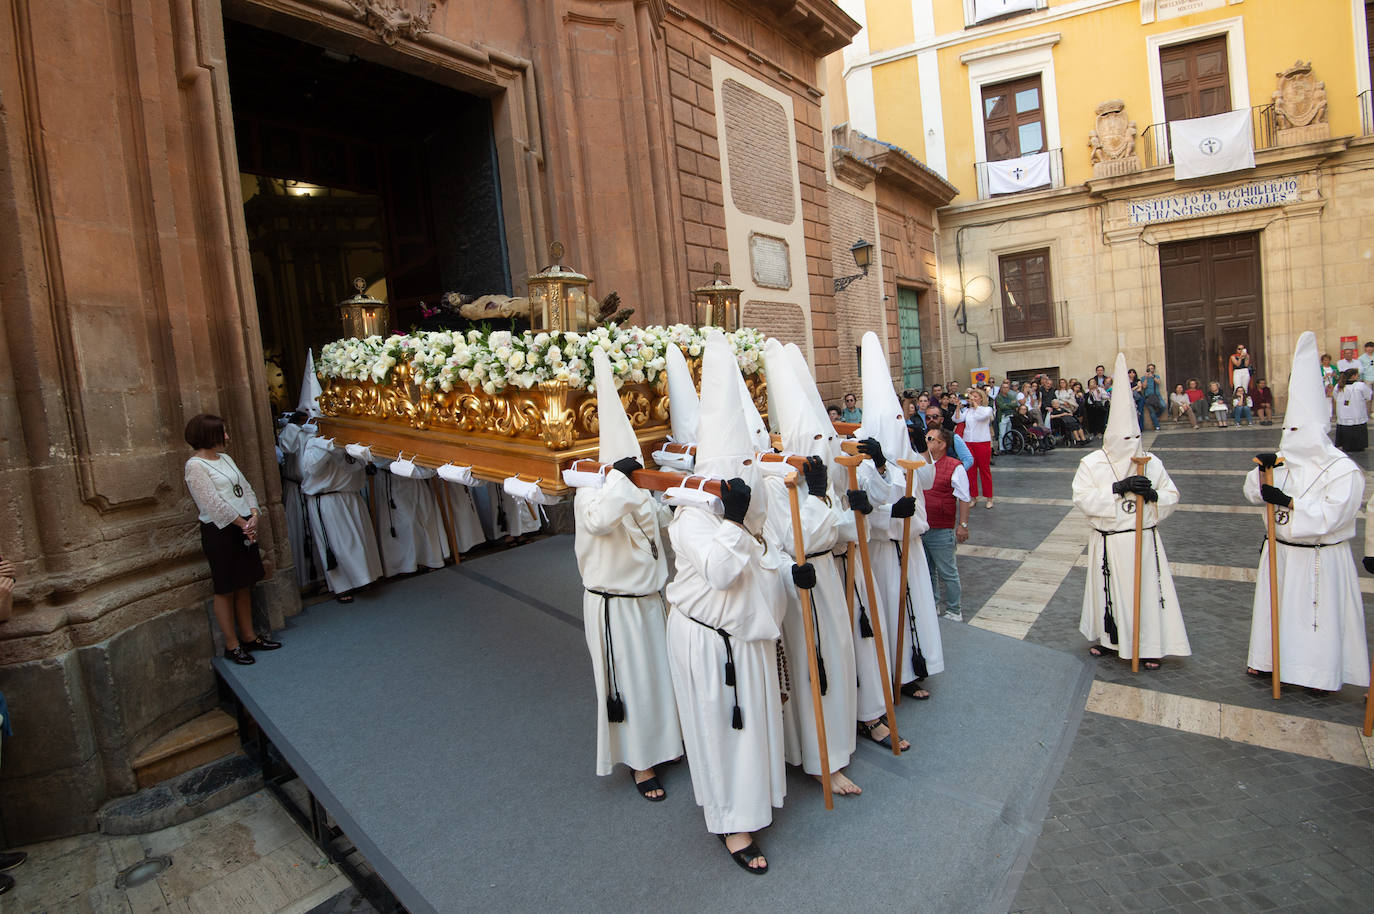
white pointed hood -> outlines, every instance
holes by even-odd
[[[669,399],[669,408],[672,438],[675,443],[692,444],[697,442],[700,404],[696,388],[692,379],[690,369],[680,348],[673,343],[666,347],[666,365]]]
[[[777,340],[770,339],[765,345],[764,358],[773,409],[776,413],[783,450],[803,456],[820,456],[828,462],[832,456],[826,428],[818,422],[805,393],[803,382],[797,378],[790,355]],[[833,435],[833,427],[829,427],[829,435]]]
[[[713,331],[707,338],[703,354],[702,393],[696,465],[697,472],[726,479],[740,474],[746,460],[752,460],[756,451],[747,423],[740,394],[741,378],[737,363],[729,345],[722,334]]]
[[[616,387],[613,370],[605,351],[598,347],[593,347],[592,354],[595,376],[599,430],[599,461],[604,464],[611,464],[626,457],[633,457],[642,461],[642,453],[637,437],[625,412]]]
[[[1333,445],[1329,437],[1331,403],[1325,395],[1315,335],[1310,330],[1300,335],[1293,355],[1280,449],[1280,454],[1285,462],[1299,466],[1305,463],[1324,466],[1344,454]]]
[[[315,371],[312,348],[308,350],[297,409],[308,414],[312,418],[323,415],[319,405],[319,398],[322,391]]]
[[[737,379],[739,396],[747,428],[756,451],[766,452],[772,450],[769,428],[759,412],[741,372],[737,369],[735,373]],[[733,351],[730,357],[734,358]]]
[[[871,437],[876,439],[888,459],[906,458],[910,447],[910,441],[901,406],[891,380],[888,364],[882,345],[875,333],[870,331],[863,335],[861,353],[863,416],[862,427],[855,435],[860,439]]]
[[[818,452],[828,463],[832,463],[835,457],[841,453],[840,437],[836,431],[816,385],[811,369],[797,344],[788,343],[784,348],[790,360],[793,379],[799,386],[810,411],[811,416],[824,436],[827,450]]]
[[[1112,376],[1113,383],[1108,420],[1104,434],[1102,448],[1118,478],[1133,475],[1130,459],[1143,454],[1139,419],[1130,385],[1126,357],[1118,352]]]

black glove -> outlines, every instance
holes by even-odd
[[[1365,569],[1367,573],[1374,575],[1374,556],[1365,556],[1362,561]]]
[[[1112,488],[1113,495],[1123,496],[1132,491],[1132,477],[1128,477],[1113,483]]]
[[[1126,479],[1130,484],[1130,489],[1133,494],[1139,494],[1143,495],[1150,491],[1154,490],[1148,478],[1142,475],[1134,475]]]
[[[742,523],[747,512],[751,498],[751,489],[740,477],[736,477],[721,484],[721,499],[723,503],[725,520],[738,523]]]
[[[811,589],[815,587],[817,579],[815,568],[811,563],[807,562],[802,564],[792,564],[792,578],[795,585],[801,589]]]
[[[643,468],[640,460],[634,457],[626,457],[616,461],[612,465],[613,468],[629,478],[634,471]]]
[[[369,476],[374,476],[378,473],[378,468],[376,464],[369,462],[365,469],[365,474]],[[349,462],[354,462],[350,455],[345,455]]]
[[[825,462],[818,456],[807,457],[803,470],[803,474],[808,487],[809,494],[816,497],[822,498],[826,496],[828,481],[828,473]]]
[[[1281,489],[1271,485],[1261,485],[1261,494],[1263,501],[1276,506],[1290,509],[1293,505],[1293,499]]]
[[[893,503],[891,510],[891,517],[895,519],[905,519],[913,516],[915,509],[915,500],[913,496],[903,496]]]
[[[915,434],[911,436],[914,449],[919,453],[924,454],[928,452],[928,443],[925,437],[925,429],[921,428],[916,430]]]
[[[873,507],[866,492],[862,490],[850,490],[846,493],[851,509],[865,515],[871,514]]]
[[[1148,503],[1154,503],[1158,501],[1158,492],[1151,486],[1147,482],[1146,487],[1142,490],[1135,491],[1135,494],[1141,495],[1144,501]]]
[[[1277,466],[1278,456],[1276,453],[1261,453],[1254,456],[1259,462],[1260,470],[1268,469],[1272,469]]]
[[[878,471],[883,473],[886,463],[886,459],[880,444],[876,439],[871,437],[865,439],[859,443],[857,448],[860,453],[870,457]]]

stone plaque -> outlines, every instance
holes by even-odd
[[[1283,177],[1219,189],[1207,189],[1129,202],[1129,216],[1131,224],[1151,224],[1291,204],[1301,200],[1297,177]]]
[[[1143,23],[1166,20],[1204,11],[1223,7],[1227,0],[1145,0],[1141,5]]]
[[[751,232],[749,242],[751,268],[753,279],[758,286],[777,289],[790,289],[792,284],[790,269],[788,244],[783,238]]]

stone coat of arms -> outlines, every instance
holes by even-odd
[[[1128,119],[1124,112],[1124,102],[1118,98],[1100,103],[1096,109],[1096,129],[1090,133],[1089,141],[1092,149],[1092,163],[1098,163],[1123,159],[1134,155],[1137,126],[1135,122]]]
[[[1327,101],[1324,83],[1315,79],[1312,73],[1311,63],[1298,60],[1289,69],[1276,74],[1279,81],[1278,88],[1273,94],[1274,109],[1280,129],[1303,127],[1326,121]]]

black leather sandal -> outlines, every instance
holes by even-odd
[[[717,836],[726,848],[732,859],[743,869],[752,874],[761,875],[768,872],[768,867],[766,863],[761,867],[749,866],[753,861],[764,856],[761,850],[753,840],[747,846],[737,851],[730,852],[726,843],[727,835],[721,834]]]
[[[903,696],[922,701],[930,699],[931,693],[925,689],[916,681],[912,681],[901,686],[900,691]]]
[[[644,798],[652,802],[659,802],[666,799],[666,791],[655,776],[639,782],[635,782],[635,787]],[[659,796],[648,796],[654,790],[662,791]]]
[[[857,734],[889,750],[892,750],[891,735],[891,729],[884,715],[871,725],[861,721],[857,722]],[[889,731],[887,735],[880,739],[873,736],[873,730],[880,726],[887,727]],[[902,747],[904,752],[910,750],[910,745]]]
[[[226,648],[224,652],[224,657],[234,663],[241,665],[250,665],[256,662],[254,658],[240,646],[232,649]]]

